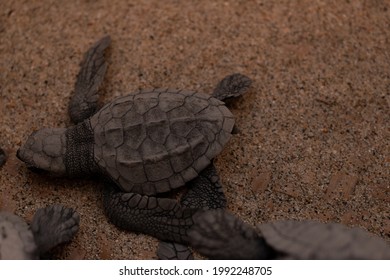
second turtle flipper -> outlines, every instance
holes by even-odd
[[[72,208],[68,208],[61,205],[53,205],[39,209],[34,216],[31,226],[35,241],[40,254],[43,254],[47,252],[51,249],[62,243],[70,241],[77,232],[79,228],[79,222],[80,218],[77,212],[75,212]]]
[[[259,237],[255,229],[246,224],[241,220],[229,213],[223,210],[215,210],[211,211],[200,212],[194,216],[194,226],[188,232],[190,245],[202,254],[213,259],[266,259],[270,257],[271,252],[263,239]]]

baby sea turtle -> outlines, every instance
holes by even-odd
[[[359,228],[349,228],[343,224],[331,223],[326,224],[311,220],[301,221],[288,220],[259,224],[256,229],[246,224],[241,220],[226,211],[220,210],[202,212],[194,215],[194,224],[188,232],[189,242],[194,249],[208,257],[218,259],[390,259],[390,248],[384,239],[372,236],[367,232]]]
[[[91,175],[103,175],[107,185],[104,197],[105,210],[111,222],[125,229],[142,232],[168,241],[181,242],[186,223],[190,221],[195,210],[182,207],[173,199],[153,197],[182,186],[201,175],[203,171],[220,152],[231,136],[235,119],[222,100],[239,96],[246,92],[252,81],[242,74],[235,74],[225,77],[216,87],[212,95],[198,92],[165,88],[138,91],[115,99],[97,111],[98,90],[107,68],[104,58],[104,52],[110,43],[110,37],[106,36],[93,45],[85,54],[76,82],[74,95],[71,99],[69,107],[70,118],[76,124],[68,128],[44,128],[33,133],[16,154],[29,168],[72,177]],[[214,182],[208,181],[207,187],[214,187]]]
[[[8,212],[0,211],[0,259],[37,259],[51,249],[62,243],[70,241],[79,229],[79,215],[73,209],[58,205],[52,205],[38,210],[34,216],[30,227],[21,217]]]

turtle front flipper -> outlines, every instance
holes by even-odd
[[[97,110],[98,94],[97,95],[99,88],[102,83],[107,67],[104,57],[104,52],[111,42],[110,36],[105,36],[97,42],[85,53],[75,85],[74,94],[70,100],[69,109],[69,114],[72,122],[76,124],[86,119],[94,114]]]
[[[252,80],[248,77],[239,73],[229,75],[222,79],[215,88],[212,95],[215,98],[221,100],[225,100],[230,98],[234,98],[242,95],[248,91],[248,89],[252,83]]]
[[[40,255],[45,253],[60,244],[70,241],[78,231],[80,218],[78,213],[71,208],[68,208],[61,205],[52,205],[47,207],[39,209],[34,216],[31,227],[38,250]]]
[[[106,186],[104,192],[104,208],[109,221],[120,228],[131,231],[147,234],[162,240],[171,241],[181,243],[187,243],[187,231],[193,224],[192,218],[197,209],[182,208],[176,200],[167,198],[160,198],[132,193],[126,193],[118,190],[114,183],[110,182],[106,182]]]
[[[188,232],[188,236],[190,245],[201,254],[213,259],[267,259],[271,257],[272,251],[262,238],[258,235],[255,229],[246,224],[241,220],[229,213],[221,210],[208,211],[200,212],[194,216],[194,226]]]
[[[188,190],[186,194],[181,197],[181,205],[187,208],[201,209],[206,210],[226,208],[226,198],[215,167],[213,163],[212,163],[199,174],[199,176],[187,183]],[[189,259],[193,259],[191,251],[187,246],[175,243],[172,243],[161,241],[157,250],[158,259],[169,259],[171,260],[176,259],[180,260]]]

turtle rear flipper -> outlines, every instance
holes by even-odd
[[[221,209],[226,207],[226,198],[216,170],[214,164],[212,163],[205,169],[197,177],[186,184],[188,188],[188,192],[181,197],[181,205],[187,208],[208,210],[215,209]],[[161,241],[157,250],[157,254],[160,259],[183,260],[194,259],[191,250],[186,246],[181,244],[169,242]]]
[[[184,207],[208,210],[226,208],[226,198],[224,193],[215,167],[213,163],[199,173],[199,176],[187,183],[188,190],[186,194],[184,194],[181,200],[181,203]]]
[[[217,99],[222,100],[238,97],[242,95],[248,91],[248,89],[252,83],[252,80],[248,77],[239,73],[235,73],[237,74],[228,75],[218,83],[213,92],[212,96]]]
[[[192,253],[190,249],[185,245],[177,243],[160,241],[157,251],[157,255],[159,259],[164,260],[193,260],[194,258]]]
[[[272,253],[269,248],[261,237],[259,237],[255,229],[246,224],[241,220],[225,211],[220,210],[200,212],[194,215],[194,225],[188,232],[189,244],[200,253],[212,259],[268,259]]]
[[[75,85],[74,94],[71,99],[69,105],[69,114],[72,122],[76,124],[86,119],[94,114],[97,110],[98,94],[97,95],[100,85],[102,84],[107,67],[104,57],[104,52],[111,42],[110,36],[105,36],[97,42],[85,53]]]
[[[183,243],[187,243],[187,230],[193,225],[192,216],[198,210],[187,208],[183,208],[175,199],[161,198],[133,193],[127,193],[119,191],[113,182],[106,179],[104,193],[104,205],[105,211],[110,222],[123,229],[135,232],[143,233],[157,238],[161,240]]]
[[[31,229],[40,254],[43,254],[47,252],[51,249],[60,244],[70,241],[79,229],[79,221],[80,219],[78,213],[71,208],[67,208],[60,205],[53,205],[38,210],[34,216],[31,226]]]

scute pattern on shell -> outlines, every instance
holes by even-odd
[[[94,148],[94,159],[98,166],[108,174],[124,191],[150,195],[168,191],[181,186],[198,175],[222,149],[230,138],[234,123],[234,119],[230,111],[225,107],[224,103],[206,94],[190,91],[184,91],[169,89],[155,89],[138,91],[127,96],[118,98],[105,106],[90,119],[95,141]]]

